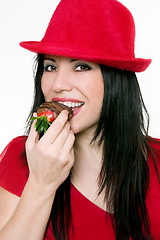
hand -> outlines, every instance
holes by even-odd
[[[38,135],[34,127],[35,121],[33,122],[28,138],[26,142],[26,151],[30,174],[29,178],[35,183],[42,188],[44,187],[45,190],[49,189],[49,191],[56,191],[61,184],[67,177],[74,163],[74,155],[73,146],[75,138],[73,133],[70,128],[70,124],[68,120],[68,113],[64,109],[59,115],[48,129],[42,138],[38,142]]]

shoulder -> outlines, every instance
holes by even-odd
[[[160,141],[159,139],[151,138],[150,138],[148,142],[150,147],[150,148],[148,152],[148,158],[149,176],[149,191],[147,192],[151,193],[149,195],[153,197],[154,196],[158,197],[159,201],[159,205],[160,203]]]
[[[25,144],[27,137],[28,136],[20,136],[15,138],[5,147],[5,148],[1,154],[0,157],[0,172],[5,166],[6,165],[10,165],[14,162],[15,163],[18,159],[23,158],[24,162],[26,160],[25,157]]]
[[[149,145],[154,149],[158,151],[160,151],[160,139],[156,138],[149,137],[148,140]]]
[[[150,161],[152,158],[152,162],[156,162],[157,166],[157,168],[158,166],[160,171],[160,139],[156,138],[151,138],[151,136],[148,140],[148,141],[150,148],[148,152],[148,160]]]
[[[25,141],[26,143],[27,136],[19,136],[15,138],[10,142],[9,143],[5,148],[1,154],[0,157],[0,163],[3,159],[3,158],[6,154],[7,152],[7,154],[11,152],[13,153],[14,152],[15,154],[19,154],[21,151],[21,150],[25,148]]]
[[[149,185],[146,198],[146,204],[149,217],[150,220],[151,234],[154,239],[155,236],[155,239],[159,239],[160,235],[159,231],[160,227],[160,217],[159,219],[160,213],[160,139],[151,138],[150,137],[148,141],[150,148],[151,146],[151,152],[148,153],[149,176]],[[159,174],[159,178],[158,176]]]
[[[149,137],[148,140],[149,147],[148,150],[148,163],[151,171],[154,166],[154,170],[156,165],[158,172],[159,170],[159,175],[160,173],[160,139],[156,138],[153,138]]]
[[[154,180],[158,181],[160,186],[160,139],[155,138],[151,138],[151,136],[148,140],[148,141],[150,148],[148,152],[148,162],[150,173],[150,178],[155,178]],[[158,173],[159,175],[159,182],[158,179]]]
[[[6,147],[0,156],[0,186],[7,190],[8,191],[18,196],[20,196],[27,180],[28,178],[29,172],[26,158],[25,149],[25,144],[27,137],[28,136],[20,136],[15,138],[6,146]]]

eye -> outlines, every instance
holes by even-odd
[[[44,71],[47,72],[52,72],[57,71],[57,69],[54,65],[50,64],[46,64],[46,66],[44,63]]]
[[[91,67],[89,65],[85,64],[79,64],[75,67],[75,71],[79,72],[83,72],[86,71],[91,70]]]

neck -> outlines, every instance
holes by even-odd
[[[82,188],[84,189],[89,187],[90,186],[94,187],[94,189],[98,190],[98,177],[101,169],[102,163],[102,149],[93,145],[90,144],[92,139],[93,135],[87,132],[88,133],[81,133],[76,135],[76,138],[74,146],[75,160],[74,166],[73,166],[71,174],[71,180],[74,185],[78,188]]]

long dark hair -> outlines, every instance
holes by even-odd
[[[114,219],[112,219],[113,227],[115,228],[116,240],[129,240],[129,236],[134,240],[150,240],[150,225],[147,211],[145,203],[145,199],[149,183],[149,170],[147,162],[147,152],[153,153],[149,144],[148,129],[149,117],[143,101],[137,79],[135,73],[100,65],[104,81],[104,96],[100,119],[96,130],[92,140],[91,145],[99,146],[103,144],[103,150],[102,167],[99,176],[99,194],[105,189],[105,196],[107,207],[114,211]],[[70,175],[66,180],[57,190],[51,213],[53,232],[55,239],[60,240],[69,240],[69,235],[68,228],[72,226],[72,219],[70,201]],[[37,55],[35,69],[35,90],[33,107],[28,118],[28,132],[30,127],[30,119],[33,113],[40,104],[45,100],[41,88],[41,79],[43,72],[43,55]],[[157,169],[156,162],[153,157],[153,159],[159,181],[160,179]]]

